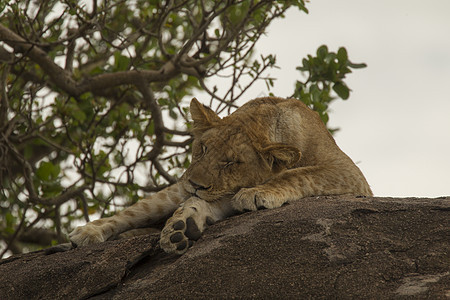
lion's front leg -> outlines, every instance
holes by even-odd
[[[311,180],[306,173],[300,169],[286,170],[277,175],[273,178],[265,183],[254,187],[241,189],[234,197],[232,201],[232,205],[234,209],[241,212],[246,211],[253,211],[266,208],[270,209],[279,207],[288,201],[303,197],[313,191],[310,184]]]
[[[229,200],[220,200],[212,202],[208,202],[196,197],[192,197],[182,204],[182,206],[176,210],[171,218],[169,218],[161,233],[160,245],[165,252],[170,253],[183,254],[194,242],[200,238],[204,230],[210,225],[231,215],[233,211]]]
[[[233,199],[232,204],[233,208],[237,211],[241,212],[250,211],[254,211],[260,209],[270,209],[280,207],[290,199],[298,195],[293,191],[289,191],[282,187],[278,187],[264,184],[266,185],[261,185],[251,188],[243,188],[237,193]]]
[[[241,212],[246,211],[252,211],[264,208],[274,208],[282,206],[284,203],[308,196],[347,194],[354,194],[358,189],[354,186],[361,185],[360,192],[355,193],[362,195],[371,195],[371,190],[360,184],[361,180],[351,174],[343,174],[341,168],[331,166],[326,168],[318,166],[316,167],[304,167],[286,170],[277,175],[263,184],[255,187],[241,189],[234,197],[232,201],[232,205],[234,209]]]
[[[163,220],[169,216],[176,210],[180,203],[184,201],[186,194],[181,184],[177,183],[153,195],[148,198],[139,200],[138,202],[122,211],[111,217],[101,219],[90,222],[83,226],[79,226],[69,234],[70,240],[74,246],[81,246],[103,242],[124,232],[133,229],[149,226]]]

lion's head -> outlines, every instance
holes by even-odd
[[[292,146],[270,142],[269,137],[269,120],[262,120],[259,116],[244,114],[233,114],[222,119],[210,109],[202,105],[194,98],[191,103],[190,109],[193,121],[193,129],[194,137],[192,162],[183,177],[185,189],[190,193],[207,201],[213,201],[225,197],[231,197],[242,188],[255,186],[264,182],[271,177],[282,170],[293,166],[300,158],[300,153],[298,149]]]

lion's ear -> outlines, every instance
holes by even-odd
[[[204,130],[209,128],[216,124],[221,120],[219,116],[213,111],[209,108],[203,105],[195,98],[192,98],[190,105],[190,111],[192,118],[194,122],[193,124],[194,130]]]
[[[262,149],[263,156],[265,157],[270,167],[276,171],[280,171],[283,169],[291,167],[295,165],[299,161],[301,157],[301,153],[299,149],[295,147],[287,145],[281,144],[273,144],[269,146]]]

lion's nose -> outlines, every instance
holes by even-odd
[[[189,181],[192,186],[195,190],[205,190],[209,188],[209,186],[205,186],[197,183],[189,179]]]

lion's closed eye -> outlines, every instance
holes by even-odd
[[[201,144],[200,147],[195,147],[193,151],[193,158],[196,159],[200,159],[206,154],[207,150],[207,146],[203,144]]]
[[[225,161],[219,162],[219,165],[223,168],[227,168],[232,166],[236,166],[237,165],[242,164],[242,162],[238,160],[229,160]]]
[[[224,162],[220,162],[219,164],[222,168],[226,168],[231,166],[236,163],[232,161],[222,161]]]

